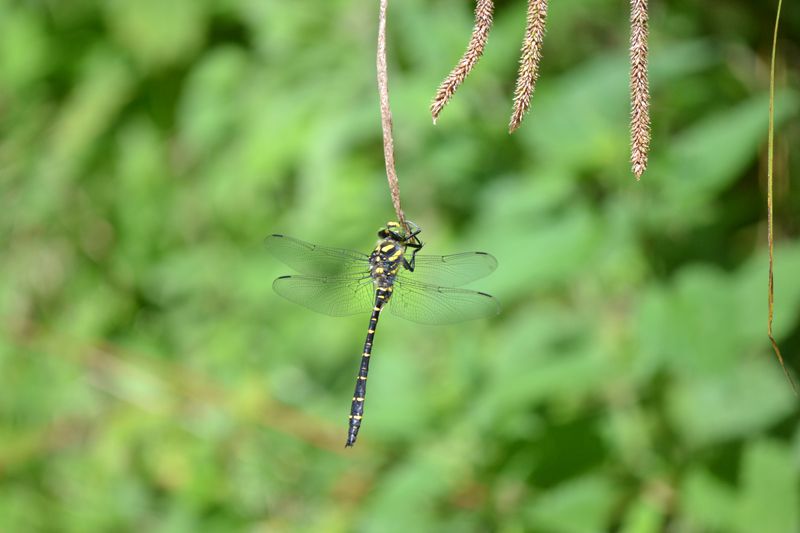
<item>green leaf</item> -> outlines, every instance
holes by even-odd
[[[663,530],[664,513],[661,507],[643,496],[630,506],[628,511],[623,521],[623,526],[620,533],[657,533]]]
[[[165,2],[154,0],[113,0],[102,4],[113,36],[128,49],[139,62],[147,67],[159,67],[175,63],[186,58],[201,45],[205,31],[206,13],[203,0],[172,0]]]
[[[654,226],[662,226],[668,222],[672,228],[687,227],[700,220],[707,220],[713,217],[712,211],[722,207],[712,203],[713,196],[726,188],[756,159],[759,147],[764,143],[767,124],[768,95],[764,93],[754,96],[731,108],[713,115],[706,116],[678,135],[664,154],[654,158],[650,175],[660,191],[653,204],[648,216]],[[786,90],[776,95],[776,127],[797,112],[800,99],[797,92]]]
[[[681,519],[679,528],[688,531],[729,531],[735,521],[734,517],[737,505],[735,492],[732,487],[726,485],[701,467],[696,467],[689,471],[679,488],[680,495],[679,506]]]
[[[605,530],[619,492],[616,486],[604,476],[596,475],[588,475],[559,485],[533,500],[526,510],[530,528],[537,531],[544,530],[559,533],[592,533]]]
[[[782,533],[800,530],[800,476],[789,447],[773,440],[759,440],[753,442],[746,448],[742,459],[741,474],[741,488],[736,515],[735,530],[744,533],[756,531],[767,533]]]
[[[762,431],[776,423],[796,409],[792,393],[778,365],[768,355],[762,357],[747,359],[729,371],[710,376],[686,377],[670,387],[667,399],[667,406],[670,419],[684,440],[691,446],[709,445]]]

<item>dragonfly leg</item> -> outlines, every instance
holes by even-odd
[[[403,259],[403,267],[412,272],[413,272],[415,267],[415,259],[416,253],[423,248],[424,244],[416,238],[416,243],[406,243],[407,248],[412,248],[411,261],[407,261],[404,257]]]

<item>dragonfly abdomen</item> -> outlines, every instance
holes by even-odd
[[[391,295],[391,289],[377,288],[375,302],[370,319],[369,326],[362,354],[361,362],[353,396],[349,418],[348,437],[347,435],[346,447],[353,446],[357,438],[363,416],[366,391],[366,384],[374,337],[379,317],[383,307]]]

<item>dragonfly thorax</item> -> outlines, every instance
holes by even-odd
[[[376,288],[387,288],[392,286],[398,271],[403,264],[403,257],[405,250],[405,246],[390,238],[386,239],[380,240],[370,256],[370,273]]]

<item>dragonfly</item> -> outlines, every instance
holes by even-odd
[[[387,308],[394,315],[413,322],[427,324],[449,324],[497,315],[500,309],[496,298],[486,293],[459,287],[488,275],[497,268],[497,259],[486,252],[470,252],[447,255],[416,255],[423,248],[419,227],[409,221],[403,224],[391,220],[377,232],[378,243],[369,255],[353,250],[321,246],[280,234],[273,234],[265,239],[266,250],[300,274],[279,276],[273,283],[273,290],[282,297],[320,313],[337,316],[371,313],[349,417],[346,448],[355,444],[363,417],[366,386],[375,333],[381,313]]]

